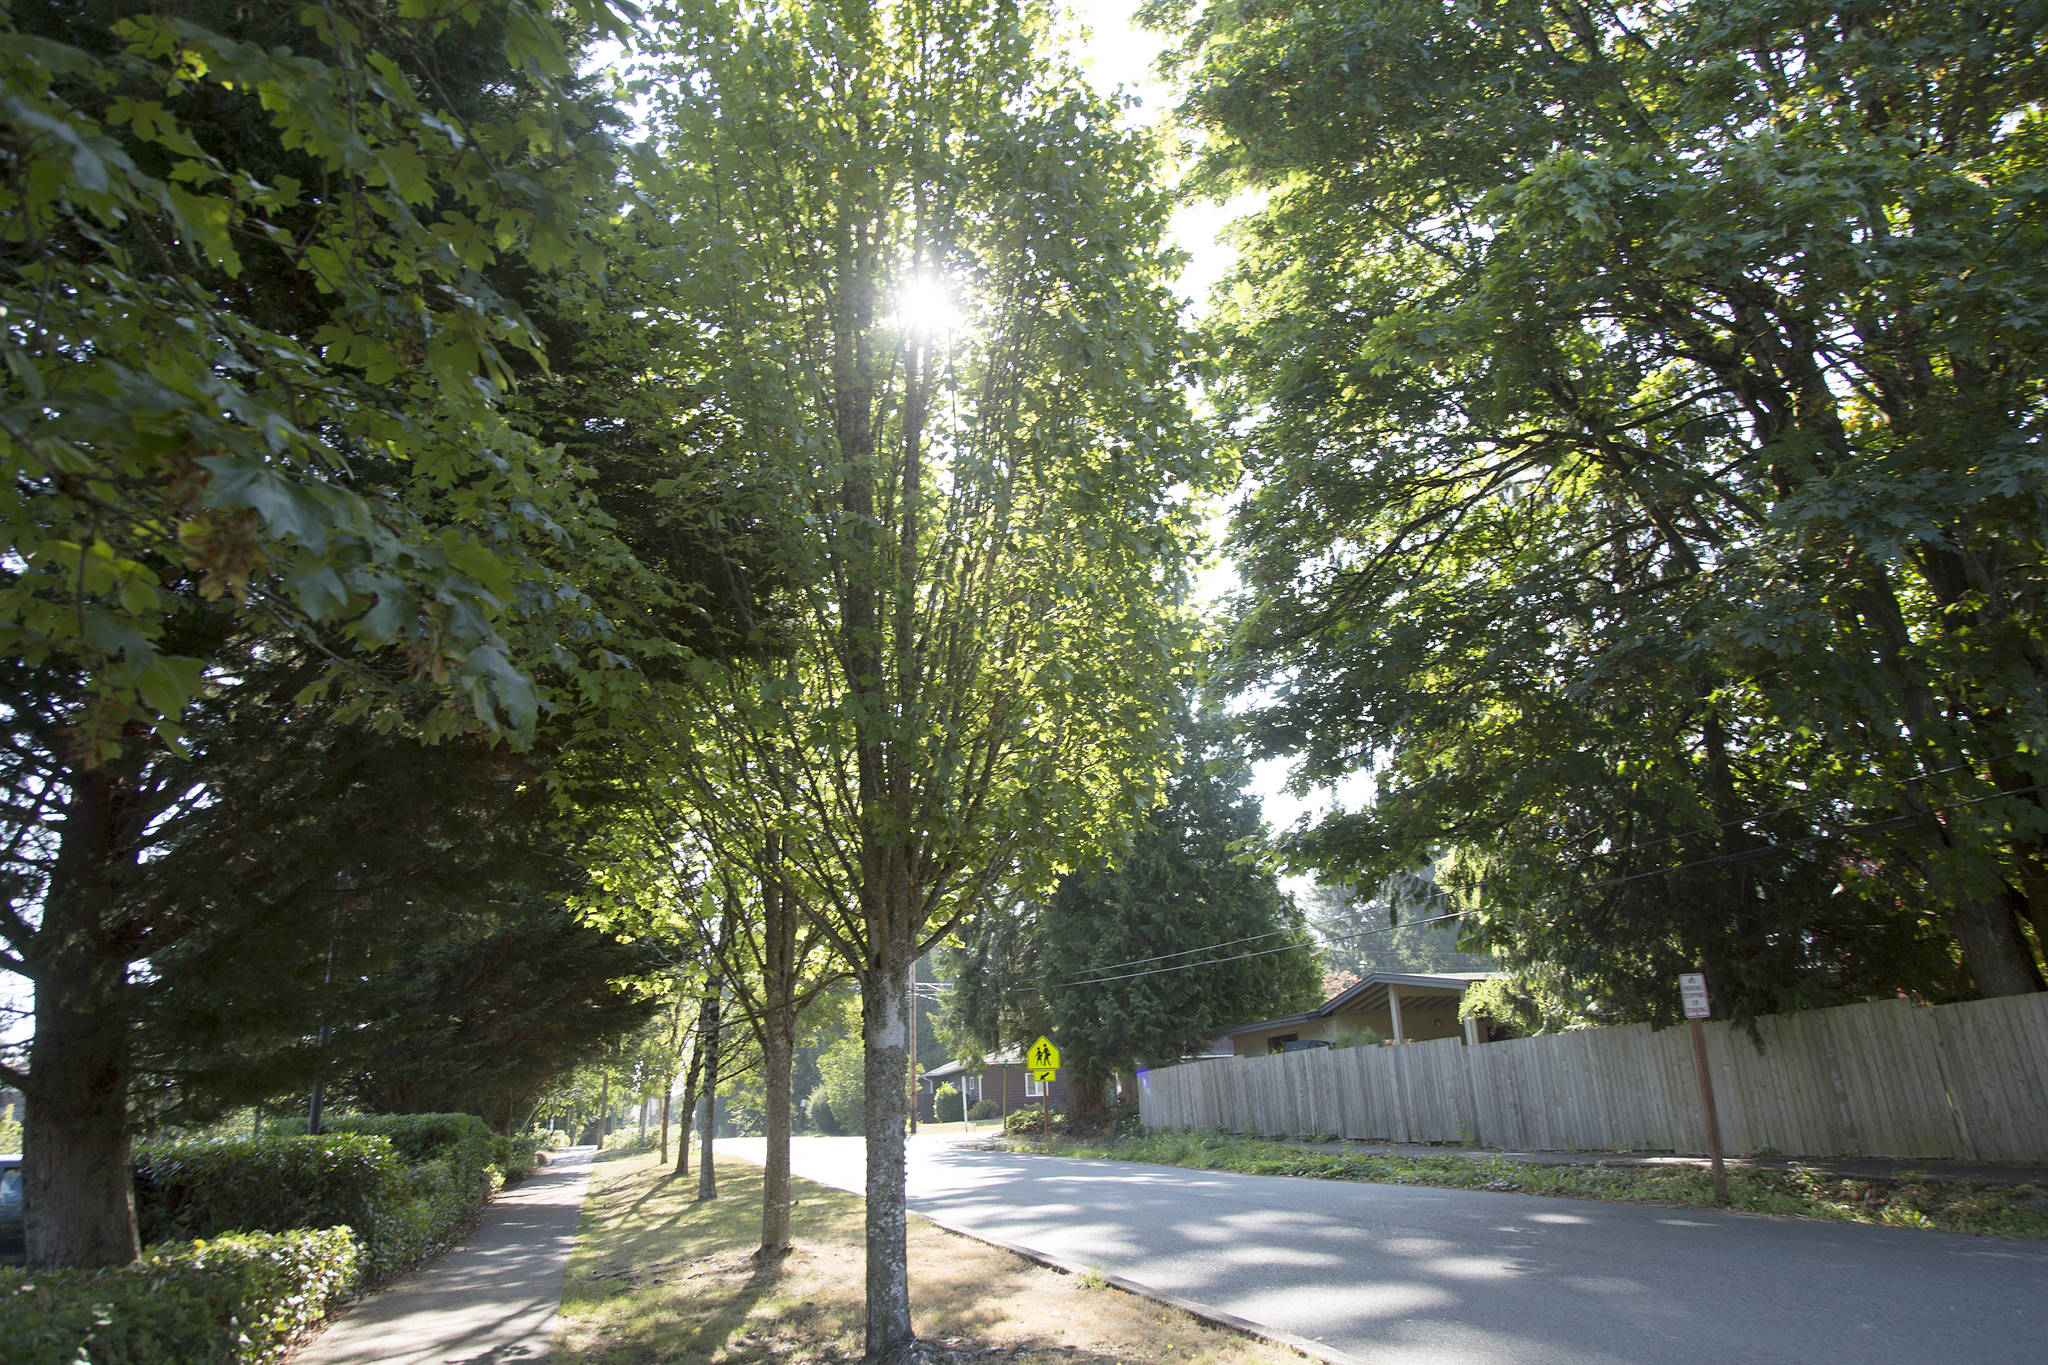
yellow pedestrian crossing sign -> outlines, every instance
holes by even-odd
[[[1041,1081],[1050,1081],[1060,1064],[1060,1051],[1047,1037],[1041,1035],[1026,1053],[1026,1064],[1035,1074],[1034,1079]]]

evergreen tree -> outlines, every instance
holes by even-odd
[[[1321,969],[1301,912],[1260,859],[1265,835],[1240,743],[1223,718],[1213,714],[1188,721],[1182,736],[1185,751],[1162,804],[1151,812],[1124,854],[1109,868],[1066,874],[1050,897],[975,920],[958,966],[956,1016],[984,1048],[1025,1046],[1042,1031],[1057,1042],[1076,1113],[1100,1110],[1107,1080],[1115,1070],[1171,1063],[1200,1049],[1217,1029],[1310,1007],[1320,1000]]]
[[[226,1041],[235,996],[325,995],[327,940],[319,913],[208,919],[230,902],[354,913],[348,902],[385,888],[354,883],[345,843],[381,812],[345,802],[327,824],[292,800],[313,793],[334,713],[443,737],[474,729],[530,737],[540,709],[536,659],[572,664],[602,625],[549,561],[557,539],[583,524],[574,480],[501,410],[515,352],[536,347],[531,325],[491,278],[505,258],[541,274],[591,252],[579,229],[617,166],[610,141],[570,108],[568,55],[550,18],[523,2],[397,8],[363,0],[293,10],[195,1],[174,4],[16,5],[0,16],[0,305],[6,308],[0,446],[8,477],[0,639],[6,657],[5,966],[33,983],[37,1018],[26,1066],[0,1069],[30,1095],[24,1157],[30,1263],[55,1267],[118,1264],[137,1254],[128,1153],[137,1075],[183,1068],[178,1031]],[[436,696],[408,711],[399,694],[415,683]],[[566,12],[610,22],[594,2]],[[383,872],[432,870],[396,859]]]

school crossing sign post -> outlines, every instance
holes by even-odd
[[[1042,1139],[1049,1147],[1049,1097],[1050,1085],[1056,1077],[1060,1062],[1060,1052],[1048,1037],[1041,1035],[1026,1052],[1025,1060],[1034,1080],[1041,1084],[1042,1118]]]

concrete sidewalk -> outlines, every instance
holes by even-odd
[[[569,1256],[576,1236],[594,1148],[568,1148],[493,1203],[472,1235],[428,1265],[400,1277],[347,1311],[294,1358],[294,1365],[459,1365],[542,1360],[550,1351]]]

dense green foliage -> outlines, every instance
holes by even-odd
[[[581,886],[575,863],[543,845],[537,852],[553,855],[553,876],[514,880],[503,863],[486,913],[472,913],[451,924],[467,898],[439,902],[436,919],[391,936],[387,948],[393,963],[376,979],[378,1012],[349,1040],[352,1069],[337,1090],[359,1107],[381,1114],[430,1114],[444,1110],[479,1115],[502,1134],[529,1122],[544,1087],[621,1035],[643,1025],[660,1003],[637,989],[661,964],[649,947],[622,943],[568,913],[564,880]]]
[[[144,1148],[136,1154],[135,1199],[144,1242],[245,1232],[347,1227],[361,1247],[361,1271],[376,1280],[409,1268],[445,1246],[475,1218],[502,1181],[497,1136],[472,1114],[339,1116],[321,1136],[294,1134]]]
[[[1236,525],[1248,592],[1236,628],[1235,680],[1267,693],[1258,732],[1311,782],[1374,771],[1375,799],[1299,840],[1297,859],[1364,883],[1434,862],[1467,936],[1600,1017],[1675,1018],[1675,973],[1704,966],[1722,1013],[1746,1014],[1906,991],[1936,998],[2039,990],[2048,900],[2048,667],[2044,549],[2044,261],[2043,5],[1722,0],[1628,6],[1560,0],[1349,1],[1305,7],[1250,0],[1208,6],[1191,31],[1188,114],[1203,131],[1208,183],[1268,192],[1223,311],[1223,400],[1257,484]]]
[[[211,660],[180,646],[170,629],[189,594],[324,631],[345,644],[395,649],[409,667],[448,680],[484,724],[530,727],[537,699],[500,628],[509,618],[559,611],[530,557],[569,491],[551,457],[499,415],[515,353],[537,346],[530,324],[492,277],[503,260],[542,272],[593,260],[577,204],[606,189],[616,161],[610,140],[559,103],[570,63],[548,12],[519,0],[389,7],[367,0],[299,10],[213,3],[65,5],[19,0],[5,14],[0,300],[7,312],[0,454],[12,476],[3,532],[14,559],[1,598],[8,656],[82,675],[72,747],[88,758],[115,759],[133,726],[176,732]],[[614,21],[601,4],[584,3],[580,16]]]
[[[136,1152],[136,1206],[141,1235],[146,1243],[205,1238],[236,1232],[269,1232],[345,1226],[364,1239],[387,1210],[406,1200],[408,1165],[388,1141],[366,1134],[333,1134],[320,1137],[282,1136],[144,1147]]]
[[[1217,1029],[1305,1009],[1321,1001],[1322,970],[1299,909],[1258,859],[1265,829],[1255,802],[1245,791],[1250,769],[1224,718],[1210,715],[1185,724],[1183,757],[1161,803],[1110,868],[1067,874],[1049,898],[981,916],[967,926],[955,966],[954,1022],[983,1051],[1021,1047],[1043,1032],[1056,1040],[1077,1111],[1101,1107],[1103,1083],[1113,1071],[1174,1062],[1199,1050]]]
[[[1169,291],[1157,150],[1045,51],[1043,12],[960,3],[819,6],[686,0],[661,10],[646,88],[659,165],[640,185],[648,205],[628,222],[657,286],[648,321],[673,341],[622,419],[650,416],[664,443],[646,495],[709,485],[723,496],[675,534],[709,539],[753,606],[738,665],[697,668],[657,728],[691,809],[734,884],[796,898],[861,984],[870,1169],[868,1353],[881,1360],[911,1347],[897,1154],[906,1102],[908,966],[976,900],[1005,884],[1031,888],[1109,843],[1150,801],[1172,673],[1195,639],[1181,600],[1215,466],[1186,405],[1187,341]],[[954,319],[915,313],[917,295],[950,295]]]
[[[267,8],[194,0],[73,6],[27,0],[0,12],[0,363],[0,459],[8,472],[0,603],[0,709],[5,711],[5,966],[33,982],[37,1016],[28,1067],[3,1070],[31,1096],[25,1154],[30,1260],[48,1265],[116,1264],[138,1249],[125,1195],[129,1126],[265,1097],[340,1051],[307,1046],[376,964],[375,920],[431,894],[480,784],[531,791],[535,776],[463,739],[460,754],[393,760],[398,735],[534,738],[548,688],[587,697],[609,623],[563,570],[597,578],[602,539],[577,475],[505,409],[514,371],[544,364],[523,300],[597,264],[592,221],[609,210],[619,160],[604,110],[574,91],[569,44],[618,20],[599,0],[546,8],[505,0]]]
[[[358,1247],[344,1228],[230,1235],[211,1240],[154,1247],[140,1262],[114,1269],[78,1271],[0,1269],[0,1341],[6,1341],[9,1365],[164,1365],[253,1365],[282,1358],[356,1284]]]
[[[960,1088],[950,1083],[943,1083],[934,1092],[934,1122],[949,1123],[964,1121],[965,1107]]]

